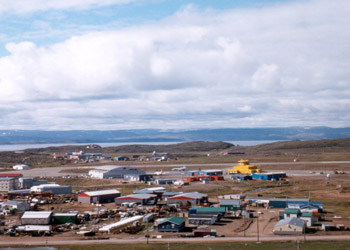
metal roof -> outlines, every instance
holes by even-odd
[[[199,212],[200,213],[208,213],[212,212],[219,213],[224,213],[226,212],[226,208],[222,207],[197,207],[195,208],[197,213]]]
[[[115,198],[117,200],[121,200],[130,198],[133,199],[148,199],[157,197],[157,195],[151,194],[130,194],[132,195],[123,196]]]
[[[241,200],[220,200],[220,205],[227,205],[240,206],[242,204]]]
[[[136,216],[124,219],[125,220],[121,220],[118,222],[103,226],[103,227],[98,230],[104,232],[109,232],[115,228],[121,227],[139,220],[143,218],[144,217],[139,215],[137,216]]]
[[[0,177],[20,177],[23,175],[19,173],[2,173],[1,172]]]
[[[170,197],[167,199],[175,199],[183,197],[185,197],[193,199],[203,199],[201,198],[209,196],[206,194],[204,194],[196,192],[191,192],[193,193],[181,193],[181,194]]]
[[[279,221],[275,224],[275,228],[277,226],[288,225],[288,224],[300,227],[304,227],[305,226],[305,222],[304,220],[293,217],[289,217],[291,218],[287,218]]]
[[[290,208],[286,208],[284,211],[284,213],[289,214],[296,214],[300,213],[300,210],[298,209]]]
[[[32,212],[25,212],[21,218],[47,218],[51,216],[52,212],[46,211],[40,211],[36,212],[30,211]]]
[[[91,196],[96,196],[107,195],[116,194],[120,194],[120,191],[119,191],[115,189],[109,189],[111,190],[106,190],[92,191],[84,192],[86,195]]]
[[[180,225],[184,223],[185,223],[185,219],[175,216],[172,217],[168,218],[167,218],[158,223],[158,225],[160,225],[167,222],[170,222],[174,224]]]

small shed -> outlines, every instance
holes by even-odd
[[[161,232],[179,232],[185,228],[185,219],[175,216],[162,220],[159,224],[158,222],[158,231]]]
[[[33,211],[29,211],[31,212],[26,212],[22,215],[21,219],[21,223],[24,225],[49,225],[51,221],[51,218],[52,212],[46,211],[37,211],[39,212]]]
[[[71,223],[76,224],[77,222],[77,217],[78,213],[53,213],[52,216],[52,223],[55,224],[60,224]]]

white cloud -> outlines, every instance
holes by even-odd
[[[4,13],[9,12],[20,14],[41,11],[53,10],[74,9],[85,9],[93,7],[106,6],[114,4],[124,4],[132,2],[143,1],[141,0],[21,0],[0,0],[0,13]]]
[[[221,12],[201,12],[192,8],[187,8],[161,21],[112,31],[90,32],[47,47],[40,47],[31,42],[10,43],[5,46],[11,55],[0,58],[0,114],[0,128],[29,128],[63,129],[75,128],[90,129],[137,128],[243,127],[262,126],[289,126],[306,125],[349,126],[350,88],[349,78],[350,36],[346,31],[348,27],[350,3],[346,1],[321,1],[317,0],[283,4],[268,8],[228,10]]]

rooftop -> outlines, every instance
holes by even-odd
[[[82,193],[85,194],[89,196],[94,196],[105,195],[116,194],[120,194],[120,191],[119,191],[115,189],[111,189],[109,190],[90,191]]]

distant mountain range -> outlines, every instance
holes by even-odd
[[[285,128],[236,128],[185,130],[165,130],[151,129],[129,130],[111,130],[107,131],[91,130],[52,131],[28,130],[0,130],[0,144],[24,144],[57,143],[95,143],[118,142],[175,142],[198,141],[247,141],[270,140],[314,140],[325,139],[350,138],[350,128],[311,127],[287,127]]]

